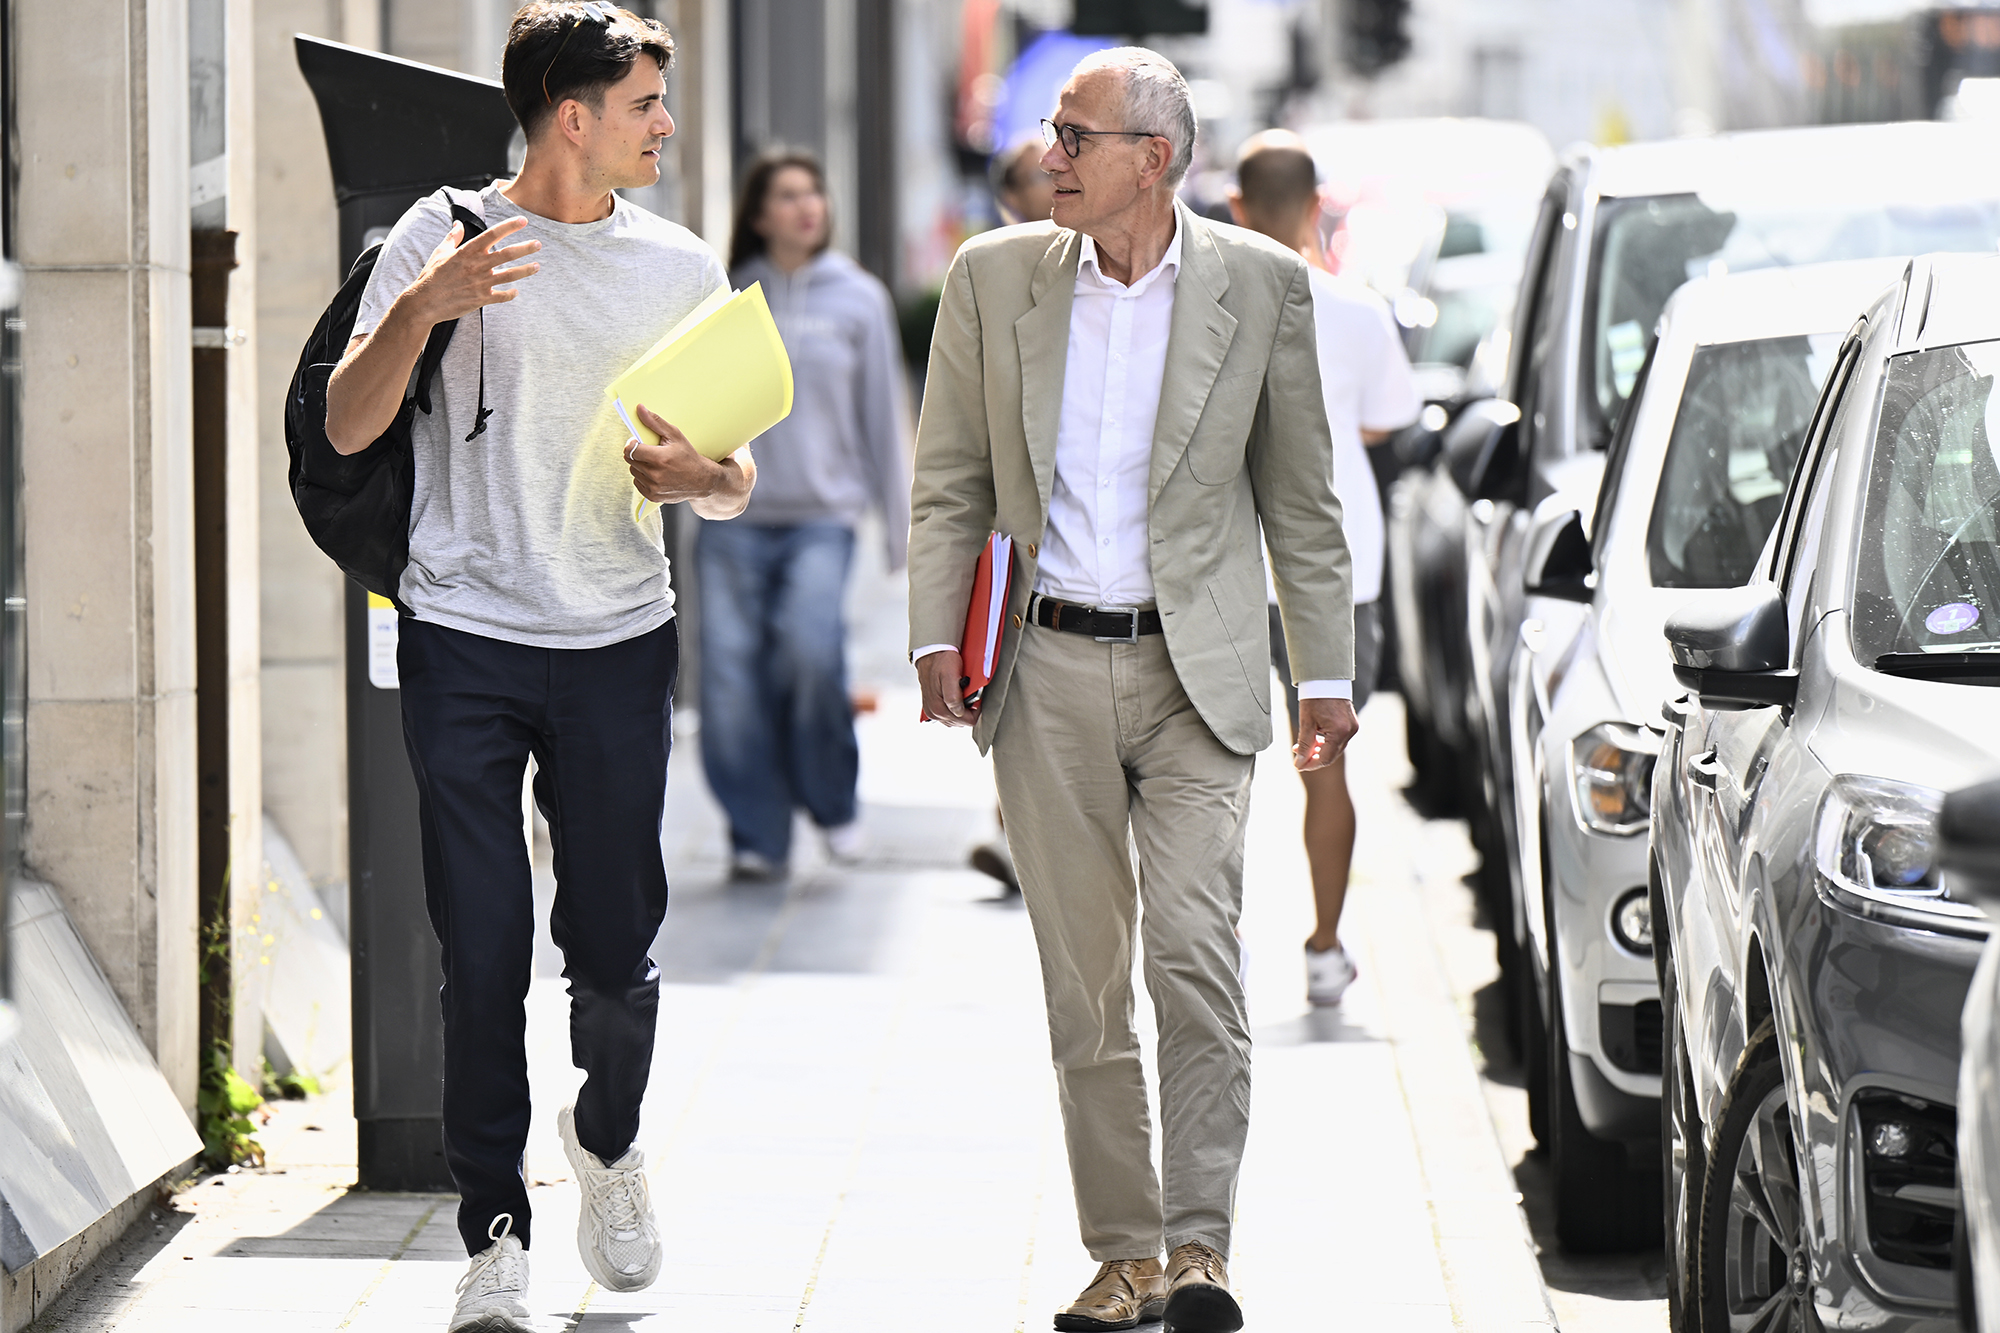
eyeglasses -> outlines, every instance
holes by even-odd
[[[619,14],[615,6],[600,0],[582,0],[578,7],[584,12],[579,16],[573,16],[565,30],[563,38],[545,70],[542,82],[546,104],[553,104],[547,85],[548,76],[574,31],[584,22],[593,22],[608,28],[618,20]]]
[[[1118,131],[1084,130],[1068,124],[1059,125],[1046,117],[1039,122],[1045,147],[1051,147],[1060,141],[1066,154],[1073,159],[1079,156],[1085,138],[1094,136],[1165,137],[1148,131]]]

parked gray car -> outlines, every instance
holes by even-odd
[[[1681,696],[1667,702],[1651,805],[1653,920],[1666,1027],[1662,1098],[1671,1296],[1678,1326],[1706,1330],[1836,1328],[1941,1333],[1956,1326],[1952,1269],[1961,1012],[1988,923],[1982,908],[1938,872],[1934,824],[1944,793],[2000,771],[2000,428],[2000,256],[1923,258],[1853,326],[1826,380],[1777,523],[1747,586],[1694,594],[1666,623]]]

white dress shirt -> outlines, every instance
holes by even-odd
[[[1176,212],[1174,237],[1159,264],[1128,286],[1102,274],[1093,238],[1083,235],[1074,292],[1047,529],[1042,537],[1035,592],[1094,607],[1152,607],[1155,601],[1148,528],[1150,468],[1183,241]],[[1350,680],[1300,682],[1301,698],[1352,698]],[[955,645],[939,644],[920,648],[912,660]]]

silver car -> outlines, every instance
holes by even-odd
[[[1695,590],[1745,582],[1774,521],[1821,385],[1851,322],[1909,263],[1900,259],[1808,266],[1694,280],[1679,289],[1663,310],[1653,351],[1608,453],[1569,461],[1578,475],[1541,506],[1535,518],[1528,594],[1510,706],[1524,949],[1522,1010],[1540,1058],[1530,1061],[1531,1116],[1550,1153],[1557,1232],[1567,1248],[1582,1250],[1630,1248],[1657,1234],[1661,1219],[1657,1159],[1662,1018],[1653,956],[1645,839],[1662,700],[1677,691],[1660,639],[1666,616]],[[1596,499],[1588,540],[1581,514]]]
[[[1956,1110],[1962,1009],[1988,919],[1936,866],[1934,821],[1945,792],[2000,773],[2000,418],[2000,257],[1936,256],[1920,261],[1855,324],[1828,375],[1776,526],[1746,587],[1693,594],[1665,626],[1683,696],[1670,700],[1652,797],[1654,920],[1666,1030],[1662,1102],[1673,1303],[1686,1328],[1954,1329],[1951,1249],[1957,1198]]]

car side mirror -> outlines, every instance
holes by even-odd
[[[1989,909],[2000,905],[2000,780],[1952,792],[1945,798],[1938,826],[1938,850],[1940,866],[1965,882]]]
[[[1515,405],[1498,399],[1484,399],[1468,404],[1443,432],[1443,452],[1446,467],[1455,484],[1468,500],[1501,498],[1518,465],[1520,411]]]
[[[1786,607],[1776,587],[1767,583],[1738,588],[1713,590],[1696,597],[1669,617],[1664,631],[1672,650],[1675,679],[1698,695],[1703,707],[1722,710],[1791,705],[1796,701],[1799,674],[1790,668],[1790,631]]]
[[[1526,590],[1530,595],[1579,602],[1590,602],[1595,590],[1591,543],[1585,533],[1581,513],[1573,508],[1538,516],[1530,535],[1525,571]]]
[[[1430,406],[1416,422],[1398,432],[1388,444],[1401,471],[1407,471],[1427,469],[1434,463],[1443,449],[1442,420],[1432,423],[1433,412],[1442,419],[1443,409]]]

